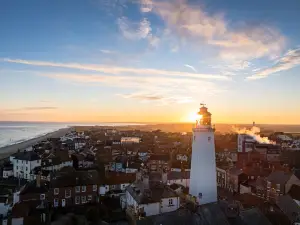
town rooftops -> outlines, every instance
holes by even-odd
[[[165,161],[169,161],[170,159],[170,155],[168,154],[154,154],[150,156],[149,160],[156,160]]]
[[[186,179],[190,179],[190,172],[188,171],[184,172],[180,172],[172,171],[170,172],[169,172],[167,176],[168,180],[175,180]]]
[[[271,225],[270,221],[264,215],[260,210],[256,208],[251,208],[253,209],[244,210],[240,212],[240,216],[243,225]]]
[[[164,198],[168,198],[177,197],[177,194],[175,193],[166,186],[165,185],[160,183],[158,184],[152,185],[149,189],[143,187],[143,184],[136,183],[127,187],[127,190],[130,194],[135,200],[138,204],[147,204],[152,203],[159,202]]]
[[[48,182],[41,182],[40,186],[37,186],[37,185],[36,181],[31,181],[33,182],[30,182],[26,184],[22,187],[20,191],[20,195],[31,194],[41,193],[45,193],[48,192],[48,188],[49,186]]]
[[[228,170],[228,173],[232,175],[236,175],[237,176],[243,173],[243,170],[238,168],[232,168]]]
[[[98,172],[95,170],[90,170],[88,171],[78,171],[71,173],[64,173],[66,172],[57,173],[52,179],[50,185],[53,188],[68,187],[72,187],[80,185],[93,185],[98,184],[100,180]]]
[[[18,153],[14,155],[15,159],[19,160],[28,161],[33,161],[40,160],[40,158],[38,154],[36,152],[32,151],[25,151],[23,152],[18,152]]]
[[[132,173],[125,173],[111,172],[107,172],[106,175],[105,179],[102,181],[101,182],[102,184],[109,185],[125,184],[129,184],[135,181],[136,179],[136,174]]]

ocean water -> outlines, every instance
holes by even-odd
[[[68,127],[69,126],[68,124],[56,123],[42,123],[20,122],[0,122],[0,147],[8,146],[14,144],[22,142],[33,138],[38,137],[57,130]]]
[[[0,148],[6,146],[15,144],[34,138],[45,135],[46,134],[58,130],[62,128],[66,128],[72,126],[81,126],[79,125],[86,126],[96,125],[103,126],[117,126],[138,125],[142,125],[144,124],[114,123],[110,123],[88,124],[74,124],[56,123],[34,122],[0,122]]]

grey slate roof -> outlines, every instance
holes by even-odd
[[[14,155],[15,159],[27,161],[31,161],[40,160],[40,158],[38,154],[36,152],[32,151],[27,151],[23,152],[18,152],[18,153]]]
[[[295,215],[297,214],[300,215],[300,208],[294,200],[289,195],[285,195],[283,196],[279,196],[278,198],[277,205],[289,219],[291,221],[293,221],[295,219]]]
[[[184,172],[180,172],[173,171],[169,172],[167,176],[168,178],[168,180],[173,180],[186,179],[190,179],[190,172],[188,171]]]
[[[293,174],[292,173],[288,173],[283,171],[275,171],[271,173],[267,178],[268,181],[272,183],[279,184],[284,184],[290,179]]]
[[[240,212],[240,217],[243,223],[243,225],[271,225],[270,221],[266,218],[260,210],[256,208],[251,209],[245,210]]]
[[[137,222],[137,225],[161,225],[159,224],[166,225],[229,225],[227,218],[221,210],[218,204],[214,203],[210,203],[212,204],[207,204],[199,207],[196,213],[193,213],[187,209],[183,208],[176,211],[155,216],[147,217],[142,219]]]
[[[173,192],[163,184],[157,184],[152,186],[148,189],[143,190],[143,189],[142,185],[136,184],[127,187],[127,190],[130,194],[135,200],[138,204],[143,204],[159,202],[162,200],[160,199],[166,198],[177,197],[177,194]]]
[[[232,168],[228,170],[228,173],[232,175],[236,175],[237,176],[243,173],[243,170],[238,168]]]

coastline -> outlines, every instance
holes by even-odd
[[[73,128],[63,128],[58,130],[41,136],[27,140],[26,141],[11,145],[2,147],[0,149],[0,159],[2,159],[8,157],[18,151],[18,149],[23,150],[37,143],[48,139],[49,138],[57,138],[63,136],[71,130]]]

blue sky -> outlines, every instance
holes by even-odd
[[[258,123],[300,123],[299,89],[300,37],[299,20],[300,2],[296,0],[280,1],[262,1],[212,0],[208,1],[162,0],[132,0],[40,1],[36,0],[24,1],[1,1],[0,6],[0,103],[0,120],[23,120],[97,122],[178,122],[191,121],[201,101],[207,103],[214,116],[214,122],[246,123],[254,120]]]

